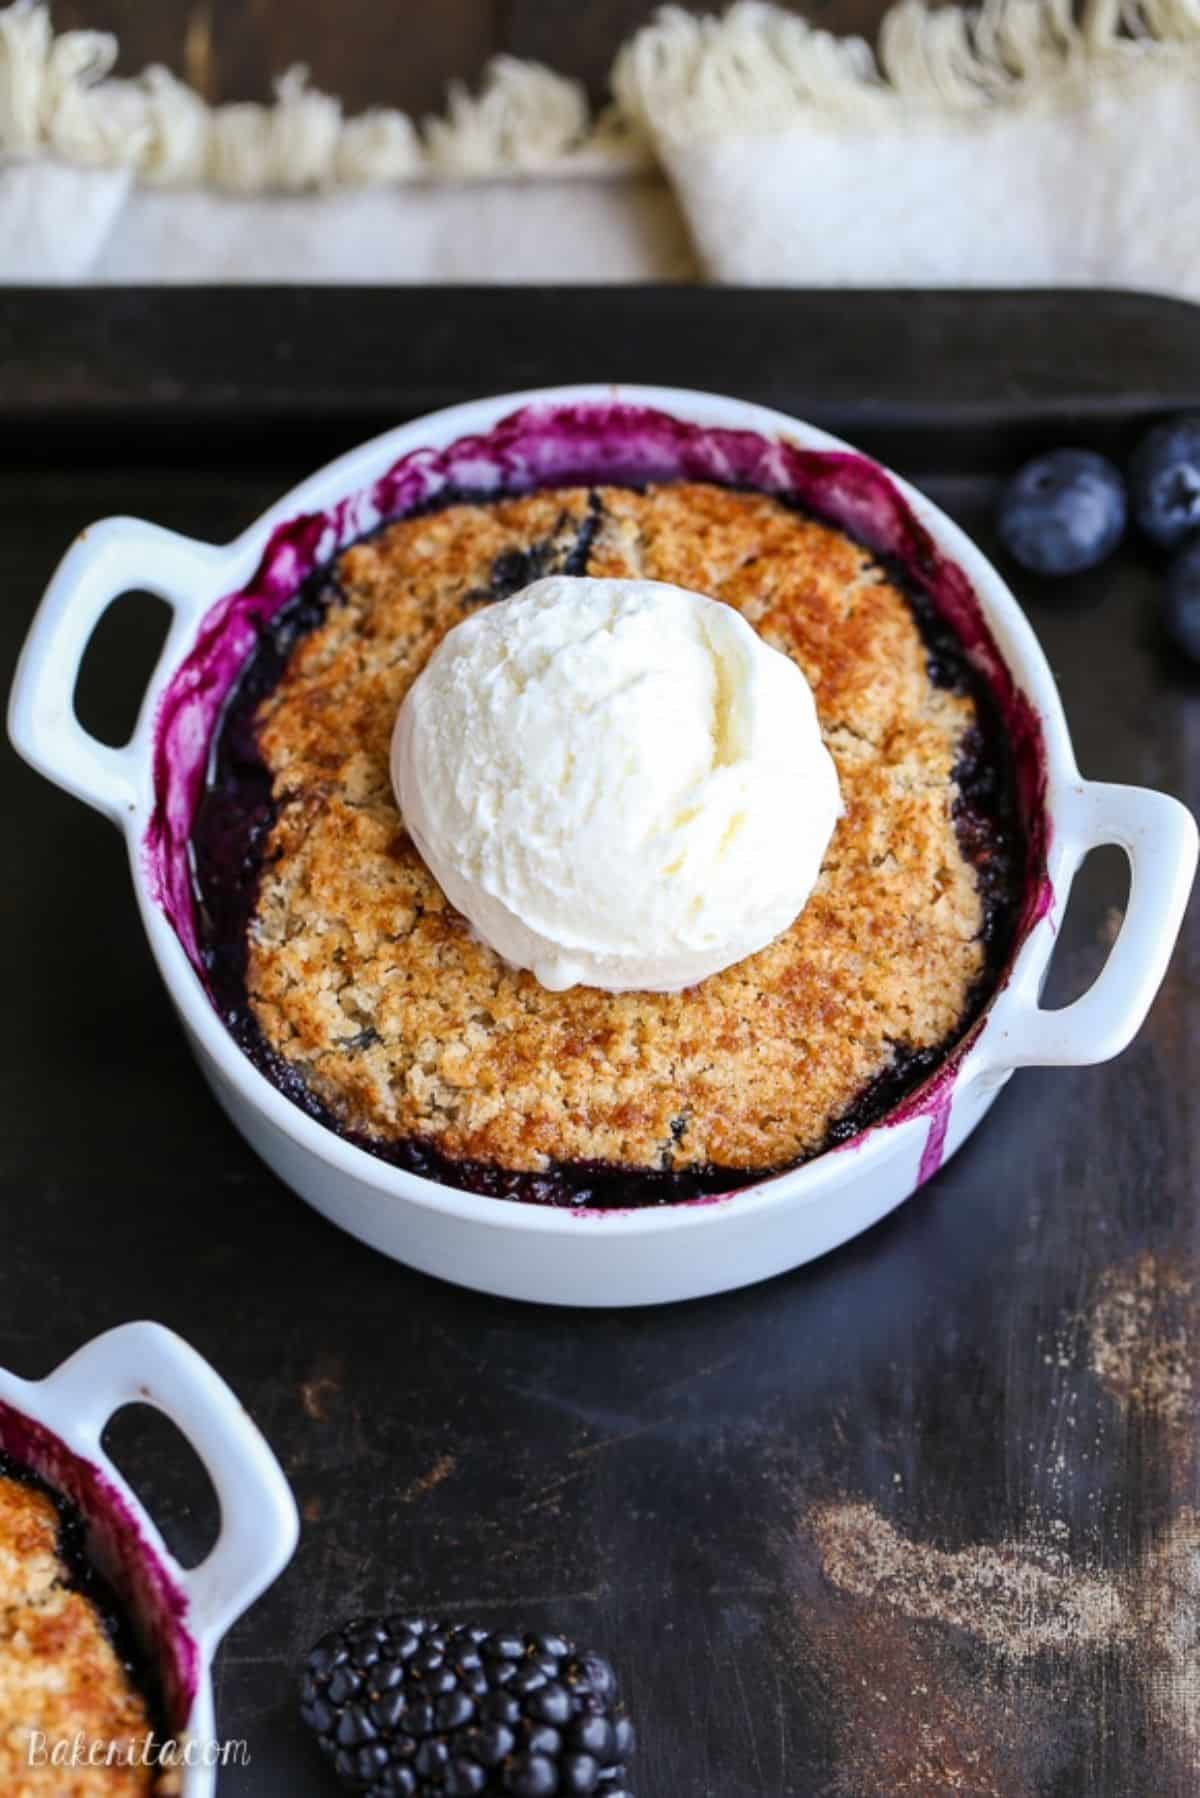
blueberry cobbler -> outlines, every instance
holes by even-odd
[[[0,1456],[0,1792],[31,1798],[161,1798],[179,1789],[175,1772],[160,1773],[146,1750],[154,1709],[137,1674],[137,1654],[109,1594],[83,1557],[82,1524],[74,1510],[33,1477]]]
[[[993,990],[1014,941],[1026,862],[1008,734],[967,650],[907,568],[786,496],[681,477],[638,484],[578,482],[477,499],[454,490],[350,543],[265,624],[220,717],[191,840],[200,954],[215,1001],[242,1046],[291,1099],[347,1138],[404,1167],[477,1192],[578,1207],[659,1204],[733,1189],[819,1154],[892,1110],[960,1042]],[[464,904],[463,893],[396,794],[397,716],[423,670],[454,692],[445,639],[458,627],[502,662],[506,629],[483,616],[521,595],[561,596],[573,581],[604,600],[557,657],[612,637],[632,583],[705,597],[704,631],[730,638],[713,667],[710,786],[733,778],[724,746],[748,727],[725,675],[739,658],[769,655],[779,710],[812,718],[796,784],[765,788],[781,866],[798,842],[791,908],[780,914],[766,876],[743,879],[744,910],[756,927],[729,955],[671,962],[670,977],[604,981],[613,958],[568,952],[540,966],[545,906],[521,939],[535,944],[524,959]],[[498,705],[485,668],[462,729],[476,784],[443,831],[443,860],[508,797],[493,762],[499,731],[552,659],[533,620],[530,655]],[[586,696],[577,706],[580,733],[513,751],[536,756],[547,790],[575,794],[579,843],[602,805]],[[686,735],[670,716],[612,737],[605,761],[624,759],[630,808]],[[533,881],[545,806],[498,860],[471,866],[491,913],[512,921],[512,881]],[[613,911],[651,901],[613,854]],[[714,859],[741,830],[765,834],[737,799],[720,825]],[[704,912],[705,891],[674,887],[680,919]],[[659,633],[657,678],[669,680],[670,624]],[[662,854],[663,891],[684,858]],[[445,713],[437,754],[456,753]]]

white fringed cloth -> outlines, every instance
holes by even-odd
[[[351,117],[295,69],[280,79],[274,104],[211,106],[162,68],[128,81],[111,77],[117,46],[107,33],[54,33],[45,6],[20,0],[0,12],[0,282],[331,281],[629,281],[705,277],[733,283],[821,286],[1107,285],[1200,296],[1200,0],[1019,0],[986,0],[977,8],[898,0],[884,20],[877,52],[860,39],[839,39],[762,0],[739,0],[721,18],[699,18],[667,6],[621,50],[611,73],[615,104],[593,120],[580,86],[537,65],[497,57],[476,94],[452,87],[444,115],[420,124],[384,108]]]

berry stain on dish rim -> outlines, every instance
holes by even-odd
[[[88,1534],[87,1564],[95,1563],[138,1632],[146,1667],[132,1669],[138,1688],[144,1690],[152,1668],[159,1683],[168,1724],[176,1730],[190,1714],[200,1681],[199,1648],[186,1626],[189,1599],[170,1576],[125,1499],[98,1466],[67,1447],[49,1428],[0,1400],[0,1456],[10,1460],[18,1477],[30,1475],[81,1517]]]
[[[1007,743],[1019,821],[1024,835],[1024,878],[1006,962],[993,982],[988,1003],[1002,987],[1017,951],[1054,900],[1045,862],[1049,845],[1044,747],[1038,713],[1013,679],[968,578],[939,548],[897,488],[879,466],[852,451],[807,450],[753,431],[691,424],[650,407],[615,402],[527,405],[484,433],[460,438],[443,448],[410,450],[373,483],[322,512],[300,515],[276,527],[248,584],[213,604],[191,650],[160,696],[153,745],[153,808],[141,849],[149,889],[211,997],[197,926],[191,836],[225,706],[261,636],[313,574],[378,526],[457,495],[483,498],[565,484],[702,481],[755,490],[799,505],[892,563],[951,633],[962,656],[991,699]],[[909,1086],[885,1112],[833,1148],[860,1142],[864,1134],[920,1115],[931,1119],[917,1182],[928,1180],[941,1164],[958,1067],[987,1015],[985,1010],[914,1089]],[[734,1187],[671,1201],[690,1206],[723,1203],[771,1180],[769,1171]],[[573,1207],[574,1216],[620,1215],[625,1206],[591,1207]]]

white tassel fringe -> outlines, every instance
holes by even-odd
[[[766,0],[739,0],[720,18],[700,18],[668,5],[618,54],[613,73],[613,88],[625,117],[658,141],[667,143],[776,132],[802,122],[811,125],[819,114],[865,122],[894,122],[899,107],[950,116],[1061,98],[1065,85],[1101,70],[1128,73],[1179,65],[1180,54],[1200,51],[1200,0],[1085,0],[1077,18],[1071,0],[982,0],[982,6],[936,5],[930,0],[896,0],[882,22],[878,56],[859,38],[838,39]]]
[[[79,31],[53,35],[47,6],[36,0],[17,0],[0,11],[0,161],[48,155],[88,167],[129,167],[142,180],[162,186],[208,185],[233,193],[292,192],[427,179],[470,180],[536,174],[584,175],[637,170],[650,160],[644,140],[603,116],[593,125],[582,86],[534,63],[499,55],[486,68],[477,97],[459,82],[451,85],[446,116],[425,121],[423,138],[407,114],[378,108],[346,120],[339,101],[309,86],[306,69],[297,66],[277,80],[275,103],[211,106],[164,68],[152,67],[134,81],[111,79],[118,44],[110,34]]]
[[[421,132],[402,112],[378,108],[347,120],[338,101],[309,86],[303,68],[292,69],[277,82],[274,104],[212,106],[163,68],[150,68],[134,81],[112,79],[117,47],[112,35],[82,30],[55,35],[42,0],[17,0],[0,12],[0,162],[50,156],[78,166],[130,170],[141,181],[164,186],[210,186],[235,193],[298,192],[370,184],[632,171],[653,160],[649,146],[777,132],[820,118],[894,124],[900,107],[947,118],[1060,100],[1101,69],[1126,75],[1184,66],[1200,74],[1200,0],[1084,0],[1078,15],[1071,0],[983,0],[980,6],[897,0],[882,22],[878,55],[861,38],[837,38],[767,0],[738,0],[721,18],[701,18],[668,5],[620,51],[612,71],[616,106],[593,121],[581,86],[537,64],[499,55],[489,64],[477,95],[455,83],[444,116],[426,120]]]

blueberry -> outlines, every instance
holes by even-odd
[[[1092,451],[1061,449],[1026,463],[1007,485],[1001,497],[997,522],[1004,548],[1025,568],[1040,575],[1066,575],[1082,572],[1098,565],[1115,549],[1124,531],[1127,511],[1125,491],[1120,474],[1107,459]]]
[[[1200,415],[1194,414],[1171,419],[1153,428],[1141,442],[1130,464],[1130,482],[1134,511],[1140,529],[1156,544],[1167,549],[1177,547],[1190,532],[1200,526]]]
[[[1191,538],[1174,556],[1167,573],[1162,602],[1163,625],[1170,640],[1187,658],[1200,662],[1200,533]]]

